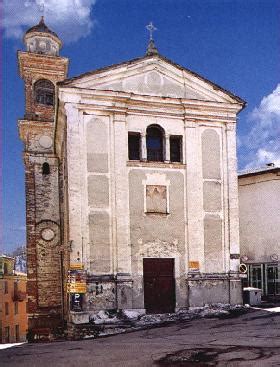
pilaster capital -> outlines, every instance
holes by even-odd
[[[75,116],[75,118],[78,114],[78,110],[74,104],[72,103],[65,103],[64,105],[64,109],[68,119],[69,117],[70,119]]]
[[[236,124],[234,123],[227,123],[226,127],[226,131],[233,132],[235,132],[236,128]]]
[[[118,113],[114,113],[113,120],[115,122],[121,122],[125,123],[126,121],[126,112],[120,113],[122,112],[116,112]]]
[[[187,128],[196,128],[197,126],[197,124],[192,120],[186,119],[185,117],[184,122],[184,127]]]

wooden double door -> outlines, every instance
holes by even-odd
[[[145,308],[147,313],[170,313],[174,312],[175,306],[175,290],[174,267],[174,259],[170,258],[144,258],[143,261],[144,294],[144,302]]]

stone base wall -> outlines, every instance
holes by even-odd
[[[84,298],[84,306],[85,310],[90,311],[106,310],[115,309],[132,308],[132,279],[123,274],[115,276],[111,275],[95,276],[90,276],[87,281],[87,286],[88,292]]]
[[[206,274],[202,275],[198,274],[196,275],[189,275],[187,281],[187,285],[189,296],[189,307],[201,307],[207,304],[223,303],[224,304],[243,304],[242,295],[242,287],[241,280],[237,278],[231,278],[227,275],[223,275],[219,274],[215,275],[211,274]]]
[[[37,313],[39,314],[33,315],[29,315],[28,318],[28,330],[32,331],[33,329],[42,328],[49,328],[50,330],[54,330],[58,327],[62,327],[64,322],[59,314],[55,315],[50,313],[48,315],[47,313],[43,314]]]
[[[214,304],[218,303],[229,304],[242,304],[242,286],[241,281],[236,275],[220,274],[189,274],[188,278],[185,280],[186,284],[185,295],[180,294],[179,298],[185,300],[184,305],[179,303],[176,298],[176,310],[183,309],[190,307],[201,307],[207,304]],[[94,314],[101,310],[134,309],[144,308],[144,302],[135,302],[135,292],[134,287],[138,288],[138,284],[133,283],[131,279],[119,276],[107,275],[105,276],[91,276],[88,280],[88,292],[84,297],[83,311],[89,312],[89,314]],[[142,287],[141,299],[144,300],[143,288]]]
[[[98,336],[99,332],[103,330],[102,326],[95,325],[90,323],[82,324],[80,324],[68,323],[66,332],[66,336],[68,340],[80,340],[86,338],[93,338],[97,336]]]

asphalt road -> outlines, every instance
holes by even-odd
[[[34,344],[25,344],[21,346],[0,351],[0,366],[25,367],[54,367],[58,366],[77,367],[99,366],[110,367],[182,366],[258,366],[262,367],[271,366],[280,366],[280,312],[269,312],[271,311],[261,310],[252,310],[248,313],[233,318],[217,319],[201,319],[177,323],[173,325],[91,340],[58,342]]]

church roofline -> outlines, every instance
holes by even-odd
[[[156,57],[177,68],[181,70],[189,73],[201,80],[211,85],[214,89],[219,90],[226,94],[235,100],[242,105],[242,109],[245,108],[247,102],[241,98],[235,95],[229,91],[223,88],[211,81],[187,68],[182,66],[163,56],[159,54],[157,55],[148,55],[140,57],[127,61],[103,67],[92,71],[86,72],[74,77],[66,79],[63,81],[57,83],[58,86],[65,86],[76,80],[78,80],[84,77],[97,74],[111,69],[114,69],[121,66],[130,65],[139,61],[145,60],[150,58],[154,58]]]
[[[280,171],[280,166],[274,166],[269,164],[268,166],[262,167],[245,170],[239,171],[238,174],[238,178],[240,178],[252,176],[265,174],[270,173],[274,173],[278,174]]]

